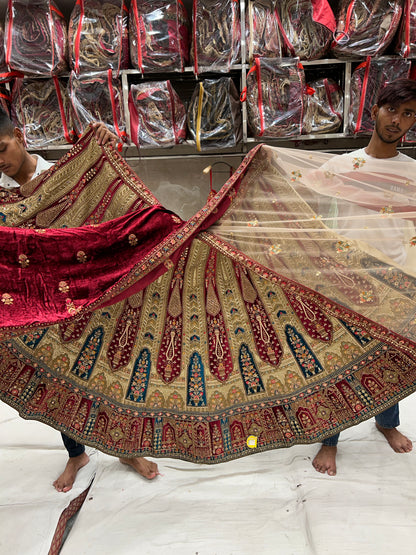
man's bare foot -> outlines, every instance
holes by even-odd
[[[142,457],[138,457],[134,458],[121,458],[119,459],[121,463],[131,466],[132,468],[142,476],[150,480],[155,478],[159,473],[157,464]]]
[[[84,451],[81,455],[74,457],[68,459],[66,466],[63,472],[53,483],[53,485],[58,492],[67,492],[71,490],[76,478],[77,472],[84,466],[89,462],[89,457]]]
[[[315,457],[312,462],[313,466],[318,472],[322,473],[326,473],[330,476],[336,476],[336,460],[337,446],[332,446],[322,445],[320,449]]]
[[[413,446],[412,441],[405,436],[395,428],[384,428],[376,423],[377,428],[385,437],[389,444],[395,452],[400,453],[407,453],[411,451]]]

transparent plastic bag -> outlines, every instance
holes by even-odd
[[[384,57],[374,59],[369,57],[366,61],[359,65],[354,71],[351,77],[350,94],[350,104],[348,118],[348,129],[350,134],[357,135],[371,135],[373,131],[374,125],[371,115],[371,110],[377,99],[379,93],[386,84],[400,78],[407,78],[409,75],[411,64],[409,60],[397,57],[397,58]]]
[[[38,78],[34,79],[24,78],[19,78],[14,81],[11,96],[11,116],[15,125],[21,129],[25,137],[27,148],[40,148],[55,145],[69,144],[74,141],[74,137],[69,99],[66,90],[66,82],[56,77],[50,78]]]
[[[416,53],[416,0],[404,0],[403,13],[400,26],[400,30],[398,36],[398,42],[396,48],[397,52],[404,57],[415,57]]]
[[[129,94],[130,130],[131,140],[139,147],[171,147],[184,141],[186,137],[186,110],[179,96],[173,88],[169,80],[154,82],[147,82],[131,86]]]
[[[255,137],[274,138],[297,136],[302,133],[302,127],[304,108],[305,77],[303,68],[299,62],[299,58],[255,58],[255,64],[247,74],[247,90],[243,97],[247,102],[247,109],[248,123],[251,131]]]
[[[6,64],[13,70],[21,72],[27,76],[46,76],[57,75],[68,70],[68,40],[66,20],[53,1],[43,0],[10,0],[6,14],[5,35],[8,39],[6,46]]]
[[[0,106],[6,114],[10,117],[10,108],[11,98],[9,92],[5,86],[4,84],[0,83]]]
[[[394,37],[400,22],[403,0],[341,0],[338,9],[336,30],[331,48],[332,53],[338,58],[378,56],[384,53]]]
[[[130,54],[132,66],[142,72],[169,71],[184,71],[185,67],[189,61],[190,22],[186,9],[181,0],[171,2],[162,0],[131,0],[130,8],[129,27]]]
[[[338,131],[341,126],[343,119],[343,93],[341,88],[332,78],[321,78],[308,82],[308,93],[306,97],[306,106],[304,114],[303,129],[303,134],[316,134],[329,133]]]
[[[256,56],[277,58],[284,56],[286,52],[284,40],[279,25],[280,21],[278,13],[277,0],[248,0],[246,7],[246,32],[247,60],[251,63]]]
[[[93,122],[104,122],[110,130],[123,140],[126,140],[125,121],[122,97],[122,90],[119,78],[115,77],[111,69],[104,72],[97,72],[79,76],[72,70],[68,84],[69,90],[69,94],[73,110],[73,118],[75,130],[79,137],[88,125]]]
[[[198,82],[195,88],[188,108],[187,119],[189,131],[199,151],[211,148],[222,148],[234,146],[241,141],[242,133],[241,109],[238,91],[231,77],[222,77],[218,79],[205,79]]]
[[[196,74],[211,70],[222,71],[229,71],[231,66],[240,61],[240,40],[241,36],[240,21],[240,9],[239,2],[235,0],[193,0],[193,29],[190,56]]]
[[[310,60],[322,58],[330,48],[336,23],[334,14],[327,0],[280,0],[278,4],[281,28],[285,42],[287,56],[294,57],[298,57],[302,60]]]
[[[78,74],[84,74],[90,72],[96,72],[112,69],[117,75],[121,69],[125,69],[129,66],[128,39],[128,11],[123,0],[78,0],[71,13],[68,30],[71,68]]]
[[[6,59],[4,45],[5,41],[4,40],[4,30],[3,25],[0,21],[0,82],[7,80],[8,74],[8,67],[6,63]]]

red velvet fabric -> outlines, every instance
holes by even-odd
[[[152,206],[101,224],[79,228],[41,230],[0,227],[0,246],[2,253],[1,269],[0,314],[0,327],[15,327],[29,323],[45,324],[66,318],[84,309],[99,305],[102,298],[106,294],[104,305],[114,302],[113,297],[120,299],[144,287],[167,269],[165,265],[159,265],[137,284],[135,271],[143,258],[152,253],[155,248],[183,225],[177,217],[160,206]]]

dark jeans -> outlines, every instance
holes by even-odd
[[[399,406],[400,405],[396,404],[379,414],[375,418],[377,424],[384,428],[394,428],[398,427],[400,423],[399,418]],[[339,433],[323,440],[322,444],[329,446],[336,446],[340,435]]]
[[[69,457],[72,458],[81,455],[85,450],[85,446],[81,444],[76,442],[76,441],[62,433],[61,434],[62,438],[66,449],[67,449]]]

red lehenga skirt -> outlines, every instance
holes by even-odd
[[[384,190],[360,173],[336,172],[321,168],[330,155],[261,146],[252,150],[224,186],[201,210],[186,222],[162,207],[113,147],[98,147],[90,128],[78,142],[52,169],[22,187],[19,199],[11,198],[0,207],[1,276],[0,281],[0,396],[25,418],[39,420],[88,445],[114,455],[169,457],[204,463],[217,463],[268,449],[318,441],[377,414],[414,391],[416,386],[415,277],[411,269],[396,265],[373,246],[337,234],[331,227],[347,197],[373,210],[376,218],[410,218],[412,182],[401,183],[407,195],[397,192],[399,176],[394,175],[395,192],[384,202],[390,181],[384,172]],[[367,185],[366,194],[355,194],[359,179]],[[409,237],[409,253],[416,240]]]

